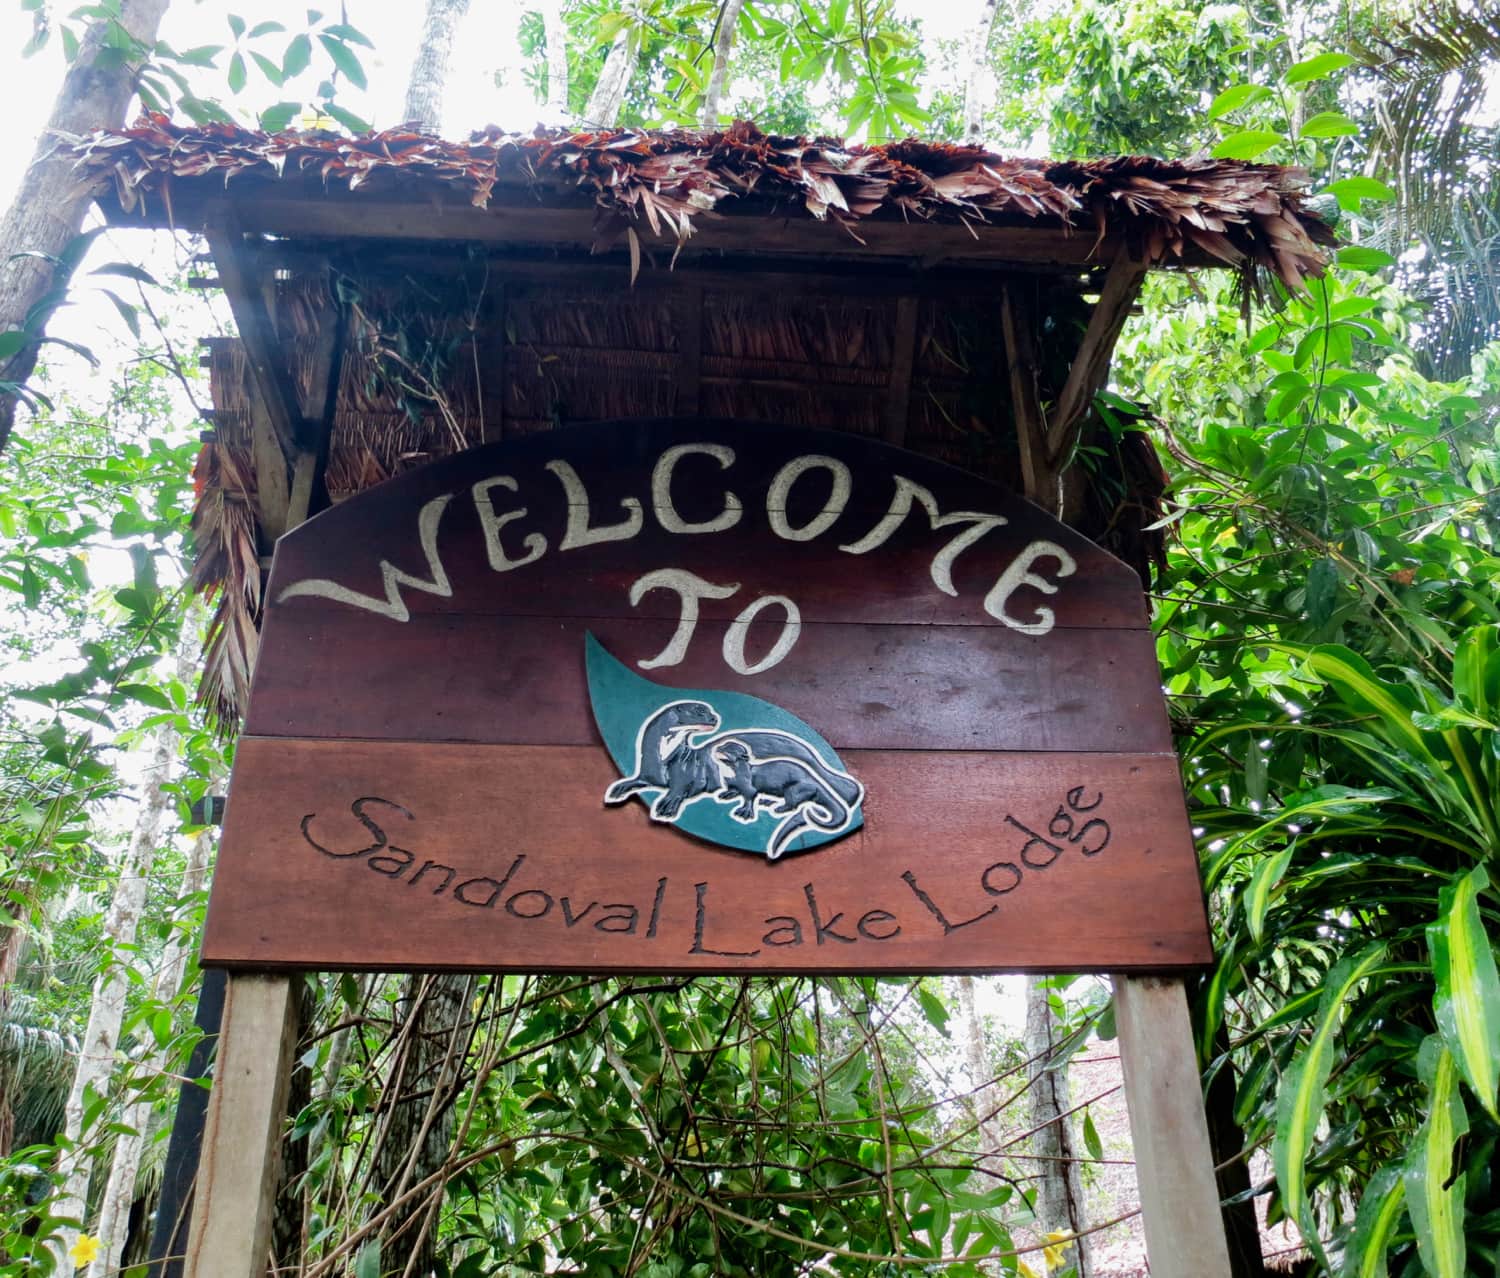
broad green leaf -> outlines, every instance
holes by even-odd
[[[1356,59],[1345,53],[1329,52],[1296,63],[1285,72],[1282,78],[1284,83],[1290,87],[1308,83],[1327,77],[1335,72],[1353,64]]]
[[[357,1254],[354,1266],[354,1278],[381,1278],[381,1242],[377,1236],[364,1243]]]
[[[1466,1278],[1466,1245],[1464,1229],[1464,1202],[1468,1176],[1460,1170],[1455,1175],[1455,1148],[1468,1130],[1467,1116],[1458,1091],[1459,1074],[1456,1062],[1436,1034],[1425,1039],[1418,1056],[1418,1072],[1427,1089],[1428,1114],[1404,1162],[1403,1176],[1407,1206],[1416,1235],[1419,1256],[1429,1278]]]
[[[110,275],[123,277],[140,283],[153,285],[157,283],[155,277],[148,271],[134,264],[126,262],[110,262],[92,270],[90,275]]]
[[[1314,561],[1309,571],[1305,591],[1305,608],[1310,622],[1315,626],[1321,626],[1329,620],[1336,603],[1340,578],[1337,566],[1329,557],[1323,557]]]
[[[357,44],[373,49],[374,45],[370,38],[358,29],[346,23],[336,23],[328,26],[325,30],[326,34],[337,38],[347,43]]]
[[[345,42],[323,33],[318,39],[335,65],[356,88],[363,89],[367,88],[367,79],[360,61]]]
[[[308,68],[310,63],[311,53],[311,41],[305,33],[296,36],[288,45],[284,55],[281,67],[281,73],[285,79],[293,78]]]
[[[250,56],[269,81],[278,88],[283,85],[286,78],[281,69],[276,63],[261,53],[252,51]],[[294,110],[298,109],[294,103]]]
[[[287,128],[292,120],[301,109],[301,104],[296,102],[280,102],[263,112],[259,118],[260,128],[269,133],[279,132]]]
[[[1284,1075],[1277,1092],[1276,1126],[1272,1151],[1276,1178],[1288,1214],[1302,1229],[1305,1238],[1327,1267],[1307,1198],[1306,1158],[1321,1121],[1326,1101],[1326,1085],[1334,1054],[1334,1042],[1343,1009],[1355,987],[1379,965],[1384,957],[1384,945],[1377,944],[1335,965],[1323,983],[1321,999],[1310,1039]]]
[[[0,359],[8,359],[24,347],[28,340],[27,334],[20,330],[13,329],[0,333]]]
[[[1394,257],[1384,251],[1360,245],[1350,245],[1339,249],[1335,257],[1339,264],[1350,269],[1371,272],[1393,265],[1395,261]]]
[[[1227,114],[1271,97],[1271,90],[1263,85],[1239,84],[1223,91],[1214,99],[1208,110],[1208,120],[1216,120]]]
[[[369,132],[371,127],[368,121],[330,101],[322,103],[321,110],[342,125],[352,133],[358,134]]]
[[[1082,1138],[1090,1157],[1096,1160],[1103,1160],[1104,1154],[1102,1143],[1095,1124],[1089,1111],[1085,1108],[1082,1125]]]
[[[1404,1206],[1404,1188],[1399,1167],[1389,1166],[1378,1171],[1366,1187],[1360,1201],[1352,1234],[1345,1250],[1341,1278],[1387,1278],[1387,1248]]]
[[[1457,702],[1481,718],[1493,718],[1500,707],[1500,627],[1493,625],[1473,626],[1463,634],[1455,650],[1453,681],[1454,695]]]
[[[127,302],[111,289],[102,289],[103,294],[111,302],[134,337],[139,339],[141,332],[137,307]]]
[[[1245,755],[1245,783],[1246,795],[1252,803],[1263,806],[1266,802],[1268,790],[1268,775],[1266,755],[1257,734],[1250,734],[1247,740]]]
[[[1500,974],[1497,969],[1493,945],[1486,932],[1479,906],[1479,895],[1491,884],[1484,866],[1480,865],[1442,890],[1439,898],[1440,918],[1426,929],[1436,985],[1435,1011],[1443,1041],[1484,1108],[1500,1122],[1497,1097],[1500,1093]]]
[[[1395,695],[1392,686],[1380,680],[1365,659],[1343,645],[1322,645],[1306,653],[1305,662],[1310,673],[1334,687],[1346,704],[1376,716],[1376,730],[1402,749],[1437,769],[1438,763],[1432,756],[1420,732],[1411,721],[1412,711]]]
[[[917,985],[915,992],[917,1001],[929,1023],[946,1037],[948,1033],[949,1009],[941,997],[924,983]]]
[[[1248,129],[1231,134],[1215,145],[1211,152],[1212,157],[1245,160],[1255,160],[1269,150],[1285,141],[1281,134],[1266,129]]]
[[[1243,904],[1247,924],[1255,941],[1259,943],[1263,940],[1264,918],[1272,892],[1279,883],[1294,853],[1296,845],[1294,840],[1279,853],[1261,861],[1252,876],[1243,898]]]
[[[1341,208],[1349,212],[1358,212],[1362,200],[1390,201],[1396,198],[1396,192],[1388,185],[1371,177],[1357,176],[1337,180],[1330,183],[1323,189],[1336,197]],[[1344,252],[1340,252],[1340,261],[1345,263]]]
[[[1357,135],[1360,128],[1343,113],[1335,111],[1319,113],[1306,120],[1301,129],[1301,136],[1311,138],[1326,138]]]

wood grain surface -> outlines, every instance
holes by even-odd
[[[223,836],[234,866],[214,884],[203,961],[255,967],[703,972],[732,970],[929,972],[1173,968],[1209,961],[1204,906],[1172,757],[1089,754],[1022,756],[980,752],[847,751],[843,761],[868,787],[865,828],[828,847],[775,862],[702,843],[650,821],[639,803],[605,811],[600,798],[616,774],[602,749],[289,740],[244,738]]]
[[[1017,496],[966,473],[864,437],[761,425],[672,420],[591,425],[474,449],[400,476],[314,518],[278,541],[245,738],[240,744],[203,950],[204,963],[243,968],[895,972],[1182,969],[1210,960],[1206,918],[1139,580],[1129,568]],[[722,847],[650,818],[640,798],[606,806],[605,789],[622,777],[597,728],[583,659],[589,633],[630,673],[628,733],[675,698],[757,696],[823,736],[864,789],[861,820],[781,859]],[[735,828],[717,770],[694,793],[716,839]],[[697,742],[698,768],[729,766]],[[775,750],[760,745],[753,766],[775,764]]]
[[[409,472],[320,514],[279,540],[268,599],[289,613],[327,605],[306,597],[277,602],[290,581],[328,576],[361,592],[382,595],[382,560],[417,575],[427,571],[417,536],[418,513],[428,501],[450,496],[438,529],[438,547],[453,588],[449,597],[406,590],[409,612],[674,617],[674,599],[659,591],[630,606],[627,586],[649,568],[672,566],[742,587],[734,606],[705,605],[705,616],[732,616],[751,595],[800,588],[805,620],[993,625],[982,606],[985,592],[1018,551],[1039,538],[1057,542],[1078,564],[1054,597],[1029,590],[1016,607],[1029,621],[1037,603],[1052,609],[1057,628],[1146,626],[1140,581],[1126,565],[1017,495],[950,466],[855,435],[763,425],[662,420],[572,427],[473,449]],[[826,531],[807,541],[788,541],[772,532],[766,511],[772,479],[787,461],[809,454],[832,457],[850,469],[848,502]],[[936,588],[929,573],[933,556],[963,530],[961,525],[934,531],[918,505],[880,548],[852,555],[839,547],[859,544],[890,510],[898,474],[938,494],[942,513],[977,512],[1005,519],[954,560],[954,598]],[[665,449],[696,441],[731,448],[735,459],[726,469],[707,456],[687,454],[673,467],[672,505],[687,523],[709,522],[724,512],[726,491],[740,500],[740,519],[724,531],[689,535],[664,532],[652,509],[651,474]],[[564,487],[547,463],[566,460],[584,486],[592,525],[620,523],[626,499],[641,503],[640,530],[633,538],[562,550],[568,507]],[[527,511],[499,533],[510,555],[520,558],[528,535],[545,538],[547,552],[532,565],[496,573],[487,558],[472,486],[501,476],[514,480],[515,488],[496,486],[485,495],[495,512]],[[790,486],[784,507],[789,525],[800,530],[822,509],[832,487],[827,471],[813,469]]]
[[[723,688],[768,697],[798,714],[843,748],[1163,751],[1172,748],[1151,635],[1145,630],[1074,630],[1065,637],[1018,635],[998,627],[807,624],[786,659],[765,675],[744,677],[725,667],[721,654],[726,622],[702,622],[681,666],[641,672],[670,686]],[[284,619],[263,658],[246,726],[251,734],[582,745],[599,740],[589,708],[581,655],[586,631],[628,665],[659,652],[672,636],[674,622],[607,618],[416,617],[404,625],[364,623],[355,635],[348,619],[310,608],[306,618]],[[761,641],[753,624],[747,651],[763,653],[775,637]]]

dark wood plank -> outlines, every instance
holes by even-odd
[[[1162,751],[1172,748],[1149,631],[1069,631],[1065,643],[1057,636],[1028,637],[999,627],[806,624],[785,659],[761,675],[741,676],[729,668],[722,655],[724,621],[700,622],[681,665],[641,670],[637,661],[657,656],[673,637],[676,621],[573,617],[421,616],[404,625],[313,612],[294,619],[288,610],[268,624],[247,721],[248,732],[264,735],[579,745],[597,743],[584,677],[584,633],[591,630],[613,654],[649,679],[671,687],[734,691],[769,698],[821,731],[837,748]],[[755,660],[775,643],[780,623],[751,624],[745,652]]]
[[[775,862],[707,845],[649,821],[638,803],[606,810],[600,796],[617,774],[602,749],[292,741],[248,737],[241,744],[202,957],[208,965],[309,968],[630,971],[920,972],[1171,969],[1211,960],[1199,880],[1174,760],[1169,756],[930,754],[848,751],[843,761],[866,784],[865,827],[835,844]]]
[[[305,239],[349,240],[366,238],[527,245],[615,254],[620,260],[622,287],[628,283],[623,222],[617,233],[601,232],[598,210],[586,201],[573,208],[540,205],[528,194],[516,192],[517,203],[504,202],[508,193],[498,191],[489,208],[480,209],[465,201],[401,201],[320,189],[316,199],[289,193],[231,192],[230,198],[200,198],[180,181],[174,188],[175,225],[193,227],[232,211],[246,230]],[[933,267],[949,259],[1085,267],[1111,257],[1120,239],[1058,226],[972,224],[866,219],[859,224],[857,240],[838,224],[801,215],[770,217],[760,213],[713,212],[695,216],[693,237],[682,247],[681,257],[693,258],[728,253],[764,253],[787,259],[808,254],[815,270],[837,260],[899,259]],[[636,228],[646,251],[656,251],[664,264],[678,244],[672,236],[653,237],[644,226]],[[1184,264],[1200,264],[1201,256],[1190,243],[1184,250]],[[143,218],[128,215],[120,221],[140,225]],[[146,218],[155,211],[147,201]]]
[[[1056,628],[1146,625],[1140,582],[1131,569],[1013,493],[926,458],[855,436],[770,426],[675,422],[668,420],[571,428],[480,448],[411,472],[328,511],[279,543],[269,598],[278,604],[293,583],[320,578],[384,600],[384,563],[409,575],[434,579],[419,536],[419,511],[442,500],[433,547],[450,582],[447,591],[400,590],[409,613],[499,612],[521,615],[642,615],[628,598],[630,584],[654,568],[681,568],[711,582],[740,584],[726,620],[760,594],[790,594],[809,620],[995,624],[984,601],[1001,576],[1039,541],[1063,547],[1075,566],[1063,580],[1057,558],[1042,558],[1035,570],[1060,588],[1051,596],[1026,585],[1016,594],[1013,615],[1030,624],[1050,609]],[[652,471],[668,449],[698,442],[733,450],[730,466],[697,452],[677,461],[670,489],[672,507],[687,524],[703,526],[726,514],[726,492],[741,504],[737,521],[716,531],[686,534],[665,529],[652,500]],[[631,537],[562,550],[571,507],[563,482],[549,464],[562,461],[579,477],[590,526],[621,523],[633,502],[640,530]],[[962,517],[935,529],[920,500],[911,499],[905,520],[877,547],[872,540],[901,489],[896,480],[912,481],[932,495],[943,520],[968,512],[1007,520],[988,529]],[[788,461],[813,453],[848,467],[848,497],[827,523],[813,523],[831,500],[835,482],[828,468],[813,467],[787,488],[773,483]],[[495,537],[511,561],[545,550],[525,566],[495,571],[480,511],[508,520]],[[941,552],[978,528],[983,534],[951,559],[951,597],[933,579]],[[644,615],[675,615],[677,599],[659,590],[642,601]],[[822,528],[809,540],[790,540],[772,525],[783,511],[787,529]],[[292,598],[291,608],[325,607],[324,599]],[[340,604],[361,627],[377,618]],[[474,485],[495,481],[478,496]]]

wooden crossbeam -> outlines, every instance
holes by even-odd
[[[718,213],[695,218],[695,232],[682,250],[683,258],[739,252],[772,254],[784,258],[806,257],[817,262],[899,260],[928,269],[951,263],[1004,262],[1089,268],[1119,249],[1119,240],[1108,238],[1100,245],[1091,233],[1057,226],[924,223],[918,228],[900,220],[860,222],[858,242],[841,229],[810,218]],[[601,242],[596,208],[557,208],[525,203],[477,208],[467,204],[414,203],[323,194],[316,198],[257,194],[201,203],[179,210],[179,222],[191,225],[201,219],[211,224],[229,219],[249,230],[294,238],[348,242],[373,239],[525,245],[577,249],[581,254],[615,249],[616,245]],[[647,241],[671,251],[674,240]],[[140,222],[122,214],[118,220],[125,224]]]
[[[288,468],[307,442],[299,397],[282,356],[273,319],[237,223],[231,219],[210,224],[206,233],[246,356],[247,364],[271,429]]]
[[[1106,380],[1113,349],[1146,276],[1147,263],[1122,250],[1112,262],[1066,381],[1047,420],[1046,448],[1049,464],[1055,468],[1066,460],[1093,399]]]
[[[330,505],[325,480],[333,426],[337,409],[348,316],[343,307],[335,303],[336,308],[332,323],[325,322],[319,331],[310,384],[309,399],[304,416],[306,446],[300,449],[294,461],[289,499],[289,528]]]

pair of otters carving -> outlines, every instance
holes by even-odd
[[[847,773],[829,766],[810,743],[788,732],[772,729],[738,730],[711,735],[720,727],[721,717],[703,700],[680,700],[664,706],[643,723],[637,738],[635,772],[608,787],[604,802],[617,805],[649,789],[659,792],[649,805],[651,819],[675,824],[685,805],[706,798],[733,805],[730,816],[745,824],[755,823],[763,809],[780,819],[766,844],[767,859],[777,860],[803,832],[811,829],[831,835],[848,828],[863,798],[864,786]]]

